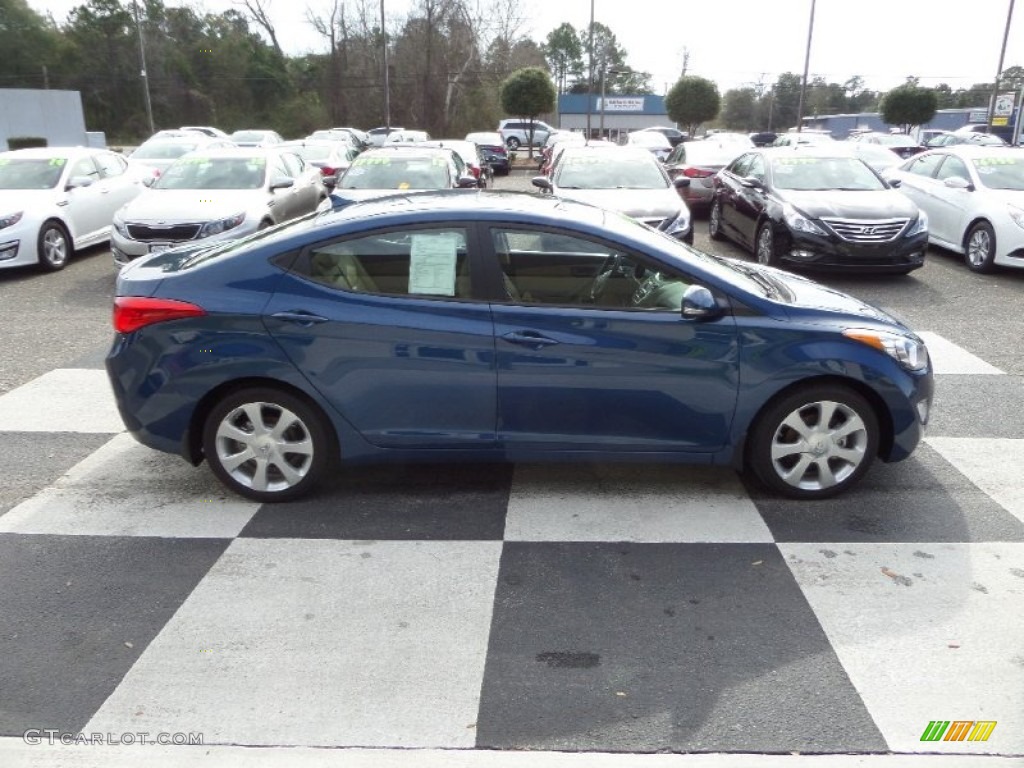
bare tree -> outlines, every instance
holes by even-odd
[[[282,50],[277,38],[274,25],[269,16],[270,4],[271,0],[242,0],[235,3],[244,7],[250,17],[259,26],[266,32],[270,39],[271,44],[278,55],[283,55]]]

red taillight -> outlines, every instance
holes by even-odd
[[[114,302],[113,323],[116,333],[130,333],[146,326],[164,321],[207,315],[206,311],[199,306],[185,302],[167,299],[136,297],[117,297]]]
[[[328,166],[321,166],[320,169],[322,176],[332,176],[336,173],[336,169]]]
[[[685,177],[692,178],[706,178],[714,175],[715,172],[710,170],[699,168],[687,167],[682,172]]]

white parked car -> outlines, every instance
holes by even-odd
[[[198,240],[218,241],[238,238],[313,211],[327,195],[319,169],[306,163],[296,154],[274,148],[231,148],[192,153],[181,158],[172,165],[141,195],[114,215],[111,236],[111,248],[115,263],[121,266],[140,256]]]
[[[918,154],[903,164],[884,173],[887,179],[900,181],[900,190],[916,203],[929,217],[929,242],[963,255],[968,268],[976,272],[990,272],[997,266],[1024,267],[1024,154],[1020,149],[969,145],[952,145]]]
[[[602,147],[567,145],[554,160],[550,175],[533,178],[533,185],[560,198],[586,203],[623,214],[656,228],[689,244],[694,241],[690,211],[677,190],[690,185],[688,177],[672,181],[662,165],[649,152],[633,147]]]
[[[37,264],[44,270],[51,271],[63,268],[74,251],[109,240],[111,223],[115,211],[139,195],[145,188],[141,182],[150,171],[132,165],[119,155],[105,150],[82,148],[33,148],[0,153],[0,268]]]
[[[672,147],[669,139],[659,132],[653,131],[634,131],[627,136],[627,145],[639,147],[645,149],[655,156],[658,160],[664,162],[671,153]]]
[[[146,165],[153,169],[152,176],[157,177],[173,163],[186,154],[200,150],[223,148],[235,146],[233,142],[226,138],[213,138],[197,131],[181,131],[178,135],[166,136],[155,135],[136,148],[128,158],[134,162]]]

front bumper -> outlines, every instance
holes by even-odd
[[[38,263],[37,245],[38,233],[38,227],[35,222],[30,226],[23,220],[13,226],[0,230],[0,268],[15,267],[33,265]]]
[[[259,222],[247,217],[240,225],[215,235],[203,238],[194,238],[183,240],[165,239],[149,241],[143,241],[124,236],[115,228],[111,226],[111,234],[110,245],[114,261],[117,266],[123,267],[135,259],[154,252],[188,244],[209,243],[240,238],[253,233],[257,231]]]
[[[783,225],[783,232],[776,231],[779,236],[779,259],[784,265],[817,270],[872,272],[905,272],[923,267],[928,244],[928,233],[923,232],[910,236],[900,236],[891,242],[866,244],[847,241],[833,235],[821,236],[791,230]]]

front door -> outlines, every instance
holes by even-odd
[[[690,279],[641,254],[569,234],[518,228],[492,227],[490,237],[505,275],[508,300],[493,304],[498,372],[498,438],[513,458],[518,450],[590,451],[594,450],[711,452],[727,443],[737,396],[737,333],[731,314],[709,322],[686,321],[680,314],[681,297]],[[589,253],[591,265],[582,268]]]

